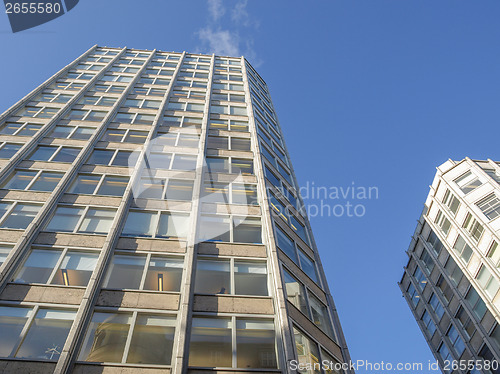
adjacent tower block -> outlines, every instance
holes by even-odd
[[[409,260],[399,285],[434,355],[444,373],[500,373],[499,363],[500,355],[500,296],[499,291],[500,267],[500,217],[500,168],[498,163],[493,161],[475,161],[467,158],[459,162],[450,160],[439,166],[408,251]]]

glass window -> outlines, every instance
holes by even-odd
[[[0,331],[3,331],[0,335],[0,357],[12,357],[14,349],[18,343],[22,331],[32,313],[32,308],[16,307],[0,306]]]
[[[114,313],[94,312],[91,323],[88,328],[86,336],[79,357],[79,361],[104,362],[121,362],[130,327],[132,321],[131,314],[127,313]]]
[[[243,319],[238,318],[236,321],[236,339],[237,367],[242,368],[277,368],[277,363],[275,345],[275,339],[274,324],[272,320],[264,319]]]
[[[77,148],[61,147],[61,148],[57,154],[53,157],[51,161],[58,162],[68,162],[70,163],[74,161],[78,155],[81,149]]]
[[[98,209],[90,208],[87,212],[78,231],[81,232],[101,234],[108,234],[112,224],[116,211],[114,210],[102,209]]]
[[[186,237],[188,233],[189,214],[168,213],[162,212],[160,218],[157,235],[159,237]]]
[[[245,175],[249,175],[253,174],[253,162],[252,160],[242,159],[236,159],[232,158],[231,161],[231,172],[234,173],[240,173]]]
[[[158,218],[157,217],[157,212],[135,211],[131,210],[128,215],[122,234],[128,236],[153,236],[155,232],[156,227]]]
[[[260,218],[254,218],[250,217],[242,218],[238,218],[234,217],[233,220],[233,242],[250,243],[254,243],[258,244],[262,243],[261,229],[261,225]]]
[[[107,277],[104,283],[104,288],[121,289],[140,289],[141,282],[146,262],[146,255],[129,255],[115,254],[113,257],[110,269],[108,271]]]
[[[184,263],[183,259],[173,258],[168,258],[157,256],[151,256],[151,257],[147,271],[144,287],[145,290],[164,291],[168,291],[179,292],[182,278],[182,274]]]
[[[230,261],[214,260],[198,260],[197,263],[196,274],[195,293],[222,294],[231,294],[230,269]]]
[[[201,241],[217,241],[230,242],[230,218],[226,216],[210,216],[206,215],[201,217],[201,222],[200,229],[199,233]]]
[[[254,205],[258,205],[257,192],[257,187],[254,185],[242,184],[232,183],[232,203],[235,204]]]
[[[322,331],[327,335],[333,338],[333,332],[327,308],[323,303],[310,292],[309,291],[308,297],[309,295],[309,302],[311,309],[311,314],[312,320],[316,325]]]
[[[29,188],[29,190],[38,191],[47,191],[45,192],[53,191],[61,179],[64,174],[65,173],[55,172],[43,171],[35,180],[33,184]]]
[[[283,276],[286,290],[287,300],[291,303],[304,314],[309,317],[308,307],[307,305],[305,288],[302,283],[301,283],[287,271],[283,270]]]
[[[95,149],[92,153],[87,162],[89,164],[104,165],[108,165],[112,158],[114,154],[114,151],[110,150],[105,150]]]
[[[183,180],[177,180],[171,179],[168,181],[165,199],[179,200],[192,201],[193,185],[193,181]]]
[[[98,191],[98,195],[122,196],[123,195],[128,184],[129,178],[127,177],[109,176],[108,174],[104,179]]]
[[[266,265],[262,263],[242,261],[235,261],[234,266],[234,278],[235,294],[240,295],[251,295],[268,296],[267,279],[267,272]]]
[[[13,245],[1,244],[0,245],[0,266],[4,263],[13,247]]]
[[[313,260],[312,260],[301,250],[298,251],[300,263],[300,268],[316,283],[318,283],[316,268]]]
[[[70,286],[87,286],[98,259],[98,254],[94,253],[88,253],[73,251],[68,251],[64,257],[62,262],[54,276],[51,283],[54,284]]]
[[[53,155],[57,150],[57,147],[51,146],[38,146],[37,148],[32,154],[29,159],[29,160],[34,161],[48,161]]]
[[[476,204],[481,210],[484,214],[489,220],[492,220],[500,216],[500,200],[494,193],[489,195],[488,196],[477,203]]]
[[[319,351],[317,344],[305,335],[295,328],[294,329],[295,345],[298,357],[299,365],[313,369],[302,371],[302,373],[313,374],[322,374],[320,369],[321,365]]]
[[[174,157],[174,160],[172,165],[172,169],[177,170],[195,170],[196,166],[197,156],[185,155],[176,154]]]
[[[16,355],[17,358],[27,358],[52,360],[56,361],[59,357],[73,322],[76,316],[76,312],[67,310],[47,309],[39,309]]]
[[[232,367],[232,322],[230,318],[223,318],[221,317],[215,318],[196,317],[192,319],[192,326],[189,353],[189,366],[216,367]]]
[[[298,263],[298,260],[296,251],[294,243],[277,225],[276,227],[276,236],[277,246],[289,257],[296,263]]]
[[[69,190],[70,193],[81,194],[93,194],[101,178],[99,175],[79,174],[76,179],[71,186]]]
[[[63,231],[70,232],[74,231],[80,219],[84,212],[84,208],[68,207],[63,207],[59,207],[58,206],[54,215],[49,223],[46,228],[49,231]]]
[[[23,203],[17,203],[8,216],[4,220],[0,226],[1,228],[16,229],[26,229],[33,220],[39,211],[41,206],[39,205]]]
[[[16,170],[7,181],[3,184],[2,188],[7,189],[17,189],[24,190],[30,184],[33,179],[37,174],[37,171],[20,170]]]
[[[34,249],[29,256],[15,277],[13,282],[20,283],[41,283],[46,284],[48,281],[61,255],[62,251],[54,250],[50,250]]]
[[[221,203],[226,204],[230,203],[229,198],[229,185],[225,183],[218,183],[210,181],[206,181],[204,184],[204,190],[202,194],[202,201],[204,202]]]
[[[147,315],[139,314],[135,323],[130,344],[128,355],[126,362],[129,363],[167,365],[171,364],[172,351],[173,347],[176,317],[172,316],[152,315]]]
[[[229,173],[229,160],[226,158],[206,157],[207,166],[209,174],[210,173]]]

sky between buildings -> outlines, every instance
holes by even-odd
[[[93,45],[210,53],[247,57],[268,84],[303,194],[309,193],[311,220],[316,240],[353,359],[374,362],[427,362],[433,358],[397,286],[407,259],[405,253],[437,166],[450,158],[499,159],[499,123],[500,28],[498,24],[500,5],[498,1],[365,0],[297,1],[244,0],[178,1],[83,0],[71,12],[47,24],[13,35],[5,14],[0,17],[0,112],[5,110],[54,73]],[[329,190],[321,213],[321,200],[311,198],[313,186]],[[367,196],[353,195],[348,188],[367,189]]]

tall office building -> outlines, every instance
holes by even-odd
[[[474,161],[467,158],[459,162],[450,160],[439,166],[408,251],[409,260],[399,285],[436,359],[445,373],[499,373],[500,351],[500,292],[500,250],[498,246],[500,236],[500,164],[493,161]]]
[[[0,117],[0,372],[75,373],[230,373],[250,371],[254,373],[291,373],[297,362],[310,365],[300,373],[341,373],[334,364],[319,369],[318,362],[343,363],[350,358],[298,189],[297,184],[266,84],[244,58],[169,52],[93,47],[22,99]]]

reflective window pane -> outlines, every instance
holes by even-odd
[[[197,262],[195,288],[195,293],[222,294],[231,294],[230,275],[230,265],[229,261],[203,260],[198,260]]]
[[[145,290],[180,292],[180,287],[184,262],[182,259],[172,258],[165,258],[156,256],[152,256],[149,265],[144,286]]]
[[[146,262],[146,256],[130,255],[123,255],[114,255],[112,261],[111,267],[109,268],[107,277],[104,283],[104,288],[121,289],[139,289]]]
[[[24,358],[45,359],[54,361],[58,360],[63,347],[77,312],[64,310],[46,309],[40,309],[37,314],[26,335],[21,346],[16,355],[17,358]]]
[[[98,257],[98,253],[88,253],[72,251],[68,251],[64,258],[51,283],[54,284],[70,286],[87,286],[88,282],[97,263]]]
[[[251,295],[268,296],[267,279],[267,269],[265,264],[254,262],[235,261],[234,267],[235,275],[234,273],[235,290],[235,294],[240,295]]]
[[[216,367],[232,367],[232,347],[231,328],[232,324],[230,318],[205,318],[200,317],[192,319],[192,326],[189,353],[189,366]]]
[[[274,324],[272,320],[260,319],[242,319],[238,318],[236,322],[236,337],[237,367],[242,368],[277,368]]]
[[[16,275],[14,279],[15,283],[47,283],[51,274],[61,255],[62,251],[51,250],[33,249],[20,270]]]

